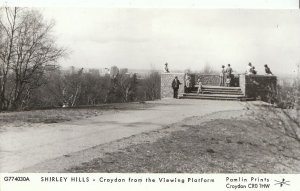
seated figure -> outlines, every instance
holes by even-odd
[[[164,72],[165,73],[171,73],[169,71],[168,64],[169,63],[165,63]]]
[[[270,69],[267,64],[265,66],[264,64],[265,70],[266,75],[273,75]]]

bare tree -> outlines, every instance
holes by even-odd
[[[151,71],[150,75],[144,80],[144,88],[143,86],[144,94],[145,94],[144,97],[145,100],[152,100],[159,99],[160,97],[160,75],[159,73],[155,71]]]
[[[0,10],[3,16],[0,20],[0,68],[2,72],[2,78],[0,86],[0,110],[3,109],[20,108],[25,98],[29,96],[30,92],[44,83],[43,78],[47,65],[56,65],[59,59],[66,54],[66,50],[57,46],[54,38],[51,34],[55,22],[46,22],[38,11],[25,8],[11,8],[5,7]]]
[[[75,106],[81,92],[82,87],[83,75],[83,68],[81,68],[78,72],[69,74],[64,76],[62,93],[63,97],[63,101],[64,105],[69,106]]]

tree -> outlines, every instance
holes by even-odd
[[[46,22],[39,11],[25,8],[20,8],[16,7],[12,8],[5,7],[0,9],[2,17],[0,21],[0,69],[2,74],[2,78],[0,86],[0,110],[7,109],[17,109],[22,107],[24,101],[30,94],[33,90],[39,87],[45,82],[44,77],[47,65],[56,65],[59,59],[66,55],[66,50],[57,46],[54,38],[51,33],[54,26],[54,22]]]
[[[144,100],[152,100],[159,99],[160,97],[160,75],[159,73],[155,71],[151,71],[150,75],[144,79],[143,88],[144,96]]]
[[[82,87],[83,75],[83,68],[81,68],[77,73],[73,73],[64,76],[64,80],[62,93],[64,101],[64,105],[68,106],[72,106],[72,107],[76,105],[78,99],[81,92]]]
[[[111,77],[110,87],[107,93],[106,100],[106,102],[110,103],[119,102],[125,102],[136,101],[136,95],[138,82],[136,74],[128,75],[130,74],[123,74],[117,73],[112,79]]]
[[[83,76],[83,77],[81,94],[80,94],[78,102],[80,105],[94,105],[104,103],[109,89],[110,83],[110,77],[108,76],[100,76],[99,74],[87,73]]]

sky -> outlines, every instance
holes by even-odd
[[[244,72],[248,63],[252,62],[260,75],[264,73],[263,65],[267,63],[275,74],[296,74],[296,65],[300,63],[300,11],[288,9],[284,10],[248,9],[209,9],[187,8],[107,8],[75,7],[53,7],[43,8],[39,7],[46,20],[53,19],[56,23],[54,31],[58,44],[68,48],[70,52],[69,57],[61,62],[62,67],[71,66],[89,68],[102,68],[116,65],[121,68],[146,69],[162,69],[165,62],[169,63],[170,70],[201,70],[205,65],[209,65],[218,70],[221,66],[230,63],[235,71]]]

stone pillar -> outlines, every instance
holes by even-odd
[[[242,91],[246,97],[251,98],[259,98],[264,101],[272,102],[276,96],[277,92],[277,78],[276,76],[258,75],[246,75],[242,74],[241,76],[240,74],[240,86]]]
[[[180,89],[179,87],[178,93],[179,95],[184,93],[184,73],[161,73],[161,98],[172,98],[173,96],[172,82],[176,75],[179,78],[177,79],[181,82]]]
[[[246,75],[245,74],[241,74],[239,77],[239,85],[243,94],[246,96]]]

